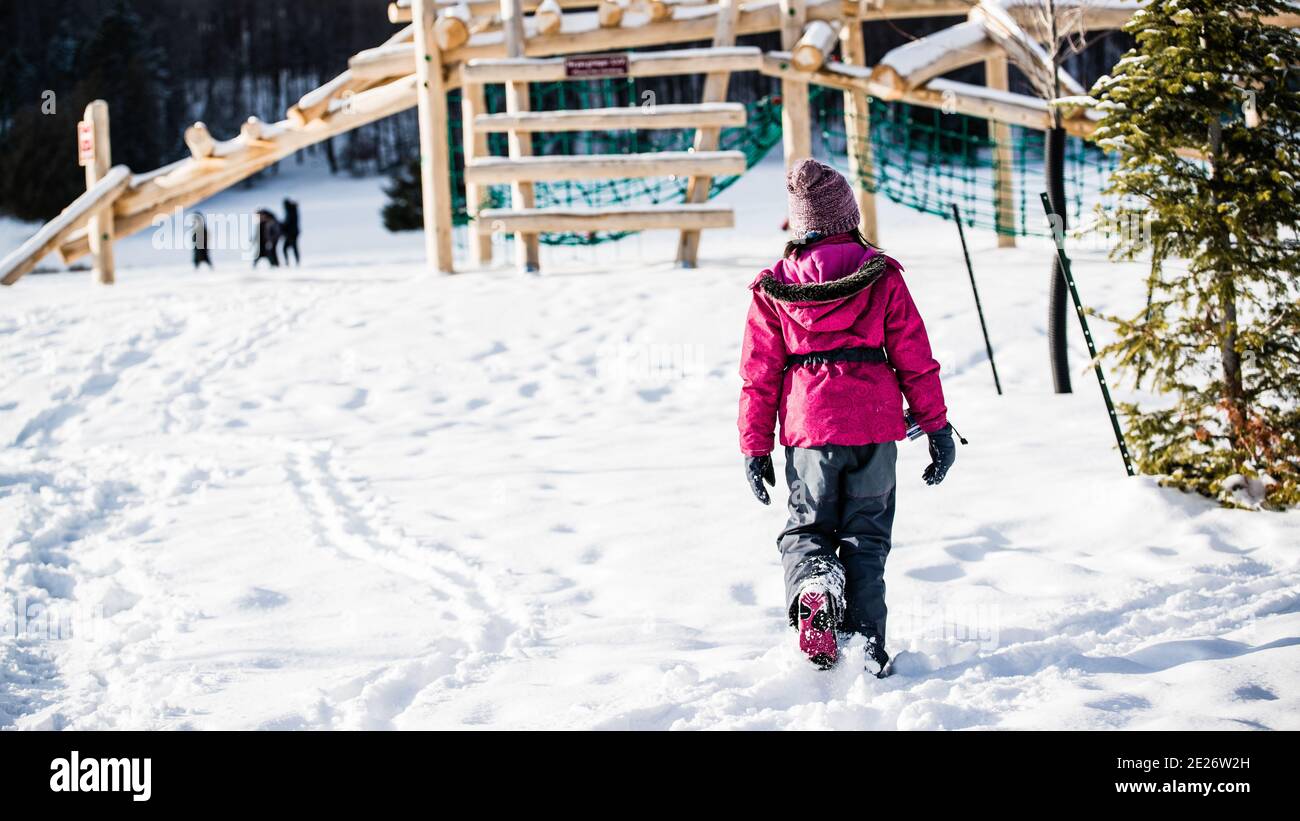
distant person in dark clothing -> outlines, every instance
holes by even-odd
[[[297,244],[300,233],[300,227],[298,205],[294,200],[285,197],[283,201],[284,211],[284,218],[281,224],[281,231],[283,239],[283,251],[285,264],[288,265],[291,250],[295,265],[300,265],[300,256]]]
[[[258,252],[252,263],[255,269],[258,261],[263,258],[267,258],[271,267],[279,267],[279,258],[277,252],[277,248],[281,235],[281,226],[279,221],[271,211],[264,209],[259,209],[257,213],[258,219],[258,226],[256,239],[258,246]]]
[[[206,224],[203,215],[199,212],[194,212],[191,216],[191,235],[194,267],[197,271],[201,264],[206,263],[211,270],[214,266],[210,258],[207,242]]]

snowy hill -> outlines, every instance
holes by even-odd
[[[1075,328],[1076,394],[1051,395],[1044,332],[1049,247],[1036,242],[1001,251],[987,233],[970,237],[1006,396],[995,396],[953,224],[882,203],[882,244],[902,262],[942,364],[952,420],[971,441],[942,487],[923,486],[924,443],[900,444],[898,515],[887,577],[898,675],[881,682],[858,671],[859,647],[833,672],[819,674],[797,655],[784,620],[776,537],[784,512],[756,504],[744,483],[736,442],[737,358],[749,280],[781,250],[782,169],[768,161],[721,196],[737,208],[738,229],[705,234],[700,270],[672,269],[673,233],[653,234],[594,249],[552,249],[538,278],[503,269],[444,278],[423,274],[421,237],[389,234],[378,225],[379,181],[325,178],[316,168],[285,165],[282,176],[214,199],[204,210],[247,210],[292,196],[303,204],[303,268],[252,271],[234,250],[215,253],[217,272],[191,271],[185,250],[156,250],[147,232],[119,244],[119,285],[100,289],[84,274],[32,276],[0,295],[0,526],[4,587],[0,613],[0,725],[22,728],[1244,728],[1300,729],[1300,515],[1232,512],[1125,475]],[[1130,310],[1142,300],[1140,269],[1079,251],[1075,263],[1083,297],[1101,310]],[[75,621],[75,636],[44,636],[44,615]]]

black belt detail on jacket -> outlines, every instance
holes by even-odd
[[[885,350],[879,347],[846,347],[829,350],[787,355],[785,369],[807,365],[818,365],[834,362],[866,362],[887,363],[888,359]]]

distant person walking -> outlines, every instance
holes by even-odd
[[[279,267],[279,258],[277,252],[277,248],[281,235],[281,226],[279,221],[271,211],[264,209],[257,210],[258,221],[257,236],[255,237],[258,247],[258,252],[253,261],[253,267],[257,268],[257,262],[263,258],[267,258],[271,267]]]
[[[191,235],[194,269],[198,269],[200,265],[206,263],[210,269],[215,268],[210,258],[207,242],[207,234],[205,221],[201,212],[194,212],[191,216]]]
[[[284,263],[288,265],[291,250],[295,265],[300,265],[300,256],[297,243],[300,233],[300,226],[298,204],[290,198],[284,198],[283,203],[285,215],[281,225],[281,231],[283,238],[283,247]]]

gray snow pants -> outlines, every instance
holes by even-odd
[[[792,615],[796,610],[795,598],[804,583],[814,579],[824,581],[833,592],[842,588],[844,597],[841,630],[885,639],[886,619],[884,567],[890,549],[895,503],[895,468],[897,451],[895,442],[857,446],[787,447],[785,471],[790,492],[789,521],[777,540],[784,568],[786,601]]]

